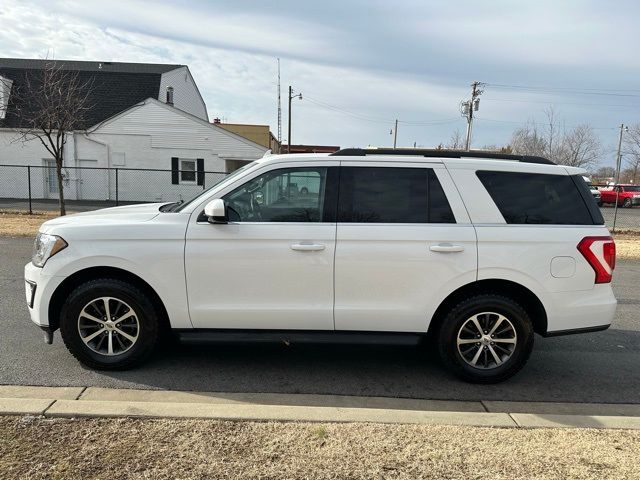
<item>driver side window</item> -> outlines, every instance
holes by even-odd
[[[323,215],[327,168],[319,167],[304,167],[300,168],[281,169],[269,171],[249,181],[223,197],[228,209],[229,220],[233,222],[322,222]]]

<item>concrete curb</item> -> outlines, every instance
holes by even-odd
[[[0,386],[0,415],[43,415],[47,417],[86,417],[99,418],[126,417],[149,418],[186,418],[258,421],[345,422],[394,423],[512,428],[583,428],[640,429],[640,405],[546,403],[540,402],[498,402],[494,401],[472,402],[327,395],[252,393],[189,392],[116,389],[92,387],[58,387]]]
[[[160,402],[96,401],[80,401],[58,400],[44,414],[48,417],[132,417],[155,418],[200,418],[226,420],[283,421],[316,422],[359,422],[482,426],[503,427],[516,427],[517,425],[508,414],[495,413],[425,411],[397,410],[362,408],[321,407],[264,405],[182,403]]]
[[[43,415],[45,412],[55,401],[54,399],[43,399],[21,398],[0,398],[0,414],[11,415]]]

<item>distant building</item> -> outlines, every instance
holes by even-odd
[[[280,144],[273,134],[272,134],[268,125],[241,124],[229,123],[222,123],[219,118],[213,120],[213,124],[219,127],[248,139],[271,150],[271,152],[275,154],[280,153]]]
[[[177,198],[191,198],[222,175],[207,172],[230,172],[246,163],[262,157],[269,148],[209,121],[205,104],[186,65],[174,65],[55,60],[55,65],[65,71],[76,72],[81,81],[91,81],[93,85],[85,122],[75,131],[66,133],[63,168],[63,186],[66,198],[72,200],[112,200],[116,197],[114,169],[119,169],[118,185],[119,200],[173,201]],[[29,78],[39,78],[50,61],[0,58],[0,79],[4,79],[0,95],[0,163],[31,167],[33,198],[58,198],[58,187],[54,161],[38,140],[19,141],[20,119],[11,93]],[[26,168],[4,168],[0,177],[0,196],[8,198],[27,198]],[[25,100],[37,106],[37,98]],[[149,169],[166,170],[156,173]]]
[[[282,153],[292,153],[290,154],[299,153],[333,153],[340,150],[340,146],[313,145],[299,145],[293,144],[289,147],[285,145],[282,148]]]

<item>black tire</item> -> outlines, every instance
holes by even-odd
[[[630,198],[626,198],[623,203],[622,206],[626,208],[631,208],[632,206],[632,202]]]
[[[136,286],[124,281],[108,278],[102,278],[89,281],[79,286],[70,293],[61,310],[60,319],[60,330],[62,338],[67,348],[74,357],[83,364],[93,369],[106,370],[124,370],[140,364],[146,360],[155,348],[160,337],[160,328],[159,315],[157,309],[145,293]],[[101,297],[110,297],[125,303],[134,310],[137,321],[137,338],[130,348],[122,353],[110,356],[93,351],[82,339],[79,329],[79,318],[82,311],[87,305]]]
[[[509,298],[494,294],[480,294],[462,301],[452,308],[439,328],[437,338],[440,357],[445,366],[461,378],[468,382],[485,384],[501,382],[511,377],[521,370],[527,361],[532,351],[534,338],[532,323],[526,311],[516,302]],[[460,352],[457,343],[458,335],[465,323],[473,316],[483,312],[493,312],[502,315],[508,319],[516,333],[515,346],[511,355],[500,365],[485,369],[475,367],[467,363]],[[482,348],[486,349],[492,347],[476,347],[472,348]]]
[[[603,207],[603,203],[602,201],[598,201],[597,203],[598,207]]]

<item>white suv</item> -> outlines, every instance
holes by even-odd
[[[347,150],[330,155],[276,155],[251,163],[187,203],[133,205],[67,216],[44,223],[36,240],[32,262],[25,266],[26,295],[32,320],[44,330],[48,344],[59,327],[66,346],[79,361],[93,368],[122,370],[147,358],[166,331],[191,339],[248,338],[299,341],[373,337],[376,341],[428,337],[448,367],[466,380],[486,383],[504,380],[522,368],[532,351],[534,332],[546,336],[602,330],[610,325],[617,305],[610,284],[615,261],[615,245],[579,169],[559,166],[543,158],[430,150]]]

